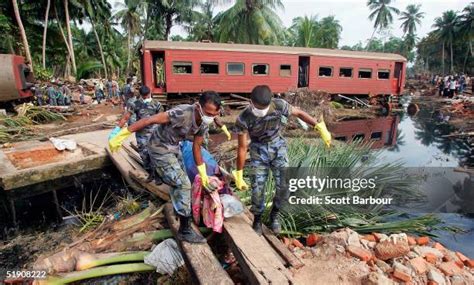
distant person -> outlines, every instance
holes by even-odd
[[[113,95],[112,85],[112,81],[111,78],[107,78],[109,79],[107,80],[105,85],[107,92],[107,99],[112,99]]]
[[[58,88],[56,90],[56,95],[57,105],[60,106],[64,106],[65,104],[64,95],[62,91],[63,90],[62,85],[63,84],[59,84]]]
[[[444,95],[443,90],[444,92],[444,81],[440,79],[438,83],[439,95],[439,96],[443,96]]]
[[[83,84],[79,84],[78,87],[80,96],[79,98],[80,100],[80,104],[85,104],[85,102],[84,89]]]
[[[450,78],[449,85],[449,98],[453,98],[455,96],[456,84],[456,80],[454,78]]]
[[[50,106],[56,106],[57,104],[56,95],[56,91],[53,85],[54,84],[49,83],[48,86],[47,92],[48,102]]]
[[[112,93],[113,97],[119,96],[118,95],[119,90],[118,82],[116,80],[112,80]]]
[[[125,107],[128,101],[132,96],[133,98],[132,83],[132,78],[128,77],[130,78],[127,78],[126,83],[123,87],[122,90],[122,99]]]
[[[61,89],[62,92],[64,97],[64,105],[70,105],[72,100],[71,99],[71,91],[68,85],[64,84]]]

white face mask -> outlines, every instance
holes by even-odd
[[[270,106],[266,107],[268,108],[263,109],[259,109],[252,105],[251,107],[252,109],[252,113],[257,117],[263,117],[268,113]]]
[[[199,111],[201,118],[203,124],[207,125],[211,124],[214,120],[214,117],[205,115],[204,114],[202,110],[202,108],[200,104],[198,104],[199,106]]]
[[[142,100],[146,103],[150,103],[152,100],[151,96],[150,98],[146,98]]]

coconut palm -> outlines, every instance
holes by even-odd
[[[23,44],[23,47],[25,52],[26,58],[31,69],[31,72],[33,72],[33,64],[30,52],[30,48],[28,43],[28,39],[23,25],[19,10],[17,1],[16,0],[12,0],[12,3],[16,20]]]
[[[213,17],[214,1],[207,0],[206,1],[198,5],[201,11],[195,11],[192,15],[192,21],[187,25],[184,26],[189,35],[189,38],[195,41],[199,41],[206,40],[213,41],[216,27]]]
[[[442,66],[443,74],[445,71],[445,47],[448,43],[450,50],[450,72],[454,72],[453,61],[453,44],[458,18],[457,12],[450,10],[443,13],[442,17],[437,17],[433,26],[436,30],[436,34],[438,39],[442,42]]]
[[[462,10],[462,14],[458,17],[458,21],[457,25],[459,30],[459,33],[465,38],[468,43],[468,48],[464,62],[464,69],[465,69],[467,61],[469,57],[469,52],[472,58],[474,55],[473,47],[474,33],[474,2],[472,2]]]
[[[220,13],[216,16],[216,22],[218,26],[216,38],[218,42],[226,42],[230,41],[238,43],[263,44],[279,44],[283,39],[285,34],[282,22],[274,10],[284,7],[281,0],[237,0],[235,4],[227,10]]]
[[[47,4],[46,8],[44,24],[43,38],[42,49],[42,66],[44,70],[46,67],[46,44],[47,32],[49,17],[49,13],[51,4],[51,0],[47,0]]]
[[[307,16],[294,18],[292,26],[290,27],[290,31],[293,41],[289,44],[293,46],[306,47],[316,47],[316,34],[319,24],[316,16],[311,16]]]
[[[421,21],[424,17],[425,13],[420,11],[421,7],[421,5],[420,4],[416,5],[412,4],[407,6],[405,11],[401,12],[401,17],[398,19],[403,21],[400,27],[401,27],[405,35],[406,33],[414,35],[415,34],[417,29],[417,25],[421,25]]]
[[[369,19],[374,21],[374,29],[373,33],[369,42],[373,39],[374,35],[377,30],[383,30],[388,28],[393,22],[393,17],[392,13],[398,14],[401,12],[396,8],[390,5],[393,0],[368,0],[367,5],[371,11],[371,14],[369,15]]]
[[[140,15],[142,10],[140,4],[141,1],[135,0],[127,0],[124,4],[119,2],[117,6],[121,8],[114,16],[114,18],[120,21],[122,26],[127,32],[127,47],[128,51],[127,60],[127,68],[126,72],[128,73],[130,67],[132,44],[132,39],[140,33],[141,27]]]
[[[317,35],[318,47],[327,48],[333,48],[331,49],[337,48],[339,42],[340,36],[341,38],[342,27],[337,19],[333,16],[329,16],[321,19],[319,23],[319,29]]]

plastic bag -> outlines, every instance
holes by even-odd
[[[53,144],[54,146],[57,150],[62,151],[66,149],[71,151],[76,149],[77,148],[77,144],[74,140],[66,139],[60,139],[52,137],[49,139]]]
[[[224,212],[224,218],[229,218],[233,216],[237,215],[243,212],[244,209],[242,203],[234,196],[227,194],[221,194],[220,196],[220,200],[223,206]]]
[[[155,247],[151,253],[144,258],[144,263],[156,267],[156,271],[161,274],[167,274],[172,275],[175,270],[180,266],[184,265],[184,260],[181,254],[178,246],[175,240],[170,238],[163,241]]]

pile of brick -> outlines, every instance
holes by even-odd
[[[300,239],[292,239],[284,238],[283,242],[294,252],[303,259],[313,257],[321,258],[323,251],[327,259],[328,248],[334,248],[337,254],[331,254],[337,262],[338,254],[351,258],[356,262],[364,262],[368,267],[368,273],[363,279],[362,284],[418,284],[441,285],[474,284],[474,260],[467,257],[461,253],[450,251],[441,244],[432,240],[428,237],[416,237],[403,234],[396,234],[388,235],[377,233],[361,235],[349,229],[345,228],[326,235],[312,234]]]

